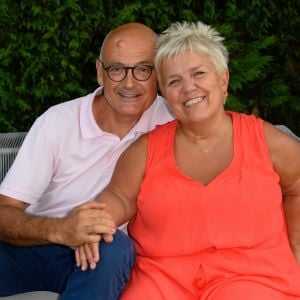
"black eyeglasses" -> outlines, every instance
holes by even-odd
[[[153,67],[154,66],[145,64],[137,65],[133,67],[126,67],[122,65],[117,65],[119,64],[108,66],[104,66],[103,62],[101,62],[103,68],[107,73],[108,76],[112,81],[119,82],[125,79],[126,75],[127,77],[128,70],[132,70],[132,74],[135,79],[139,81],[144,81],[148,80],[151,76],[153,68]]]

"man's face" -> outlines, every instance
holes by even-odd
[[[107,73],[103,68],[101,62],[97,60],[97,72],[98,78],[101,82],[104,88],[104,96],[114,112],[122,116],[135,117],[139,118],[142,113],[151,105],[156,97],[158,86],[154,69],[149,79],[145,81],[139,81],[133,77],[132,70],[127,70],[127,75],[121,82],[116,82],[110,79]],[[137,65],[153,65],[153,62],[155,50],[154,38],[149,37],[146,33],[132,29],[114,35],[106,42],[103,54],[102,62],[105,67],[116,65],[118,66],[133,67]]]

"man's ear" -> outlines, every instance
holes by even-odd
[[[99,86],[103,86],[103,71],[101,61],[97,60],[96,61],[96,65],[97,75],[97,79]]]

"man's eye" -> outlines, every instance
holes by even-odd
[[[135,68],[137,72],[142,73],[149,73],[151,69],[150,68],[149,66],[145,66],[141,65],[142,66],[136,66]]]
[[[109,72],[115,73],[122,72],[124,68],[121,66],[112,66],[109,68]]]

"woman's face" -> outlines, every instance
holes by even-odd
[[[186,52],[185,54],[167,59],[162,63],[161,80],[160,88],[163,95],[167,100],[171,109],[178,119],[183,122],[197,122],[205,120],[223,110],[224,99],[227,95],[227,90],[229,75],[228,70],[221,75],[218,74],[212,62],[207,56],[194,52]]]

